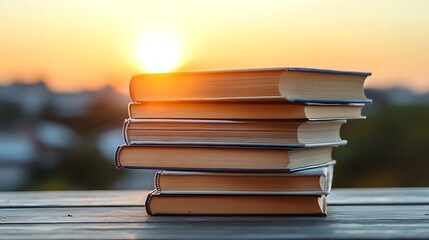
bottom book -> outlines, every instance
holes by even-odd
[[[160,194],[156,191],[152,191],[148,196],[145,204],[148,215],[321,215],[323,216],[327,214],[327,205],[325,196],[309,195],[296,195],[292,196],[282,195],[164,195]]]

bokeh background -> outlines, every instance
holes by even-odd
[[[280,0],[248,1],[130,1],[40,1],[22,0],[0,2],[0,190],[152,189],[154,171],[118,170],[113,166],[113,157],[116,146],[123,143],[121,132],[122,124],[127,115],[127,90],[130,76],[149,71],[141,60],[140,45],[151,31],[163,31],[170,34],[179,47],[179,57],[173,70],[211,70],[215,69],[290,66],[325,68],[374,72],[365,85],[365,94],[375,102],[364,110],[367,120],[351,121],[343,127],[342,134],[349,144],[334,150],[334,156],[338,162],[335,170],[334,187],[386,187],[429,186],[429,81],[429,14],[429,1],[284,1]],[[169,57],[168,53],[159,53],[161,59]]]

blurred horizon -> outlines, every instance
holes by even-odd
[[[252,1],[210,1],[206,0],[162,1],[103,1],[99,0],[87,1],[21,0],[21,1],[0,1],[0,30],[2,34],[0,62],[0,85],[6,85],[18,79],[28,83],[44,78],[50,89],[59,92],[100,89],[107,84],[125,94],[131,75],[146,72],[148,61],[155,60],[161,62],[152,69],[166,69],[159,66],[164,59],[169,62],[171,71],[183,71],[288,66],[321,68],[372,72],[373,76],[367,80],[366,87],[375,88],[403,87],[419,93],[427,92],[429,88],[429,49],[426,44],[429,40],[429,18],[426,11],[429,7],[429,1],[389,1],[385,0],[367,1],[323,1],[319,0],[299,1],[256,0]],[[147,41],[155,33],[168,36],[164,39],[159,36]],[[165,48],[156,45],[157,40],[163,40]],[[148,55],[151,59],[142,59],[142,55]]]
[[[42,78],[38,78],[31,81],[27,81],[22,79],[15,79],[2,84],[0,81],[0,88],[5,88],[16,85],[25,86],[42,85],[47,90],[57,94],[71,94],[84,93],[86,92],[91,93],[102,92],[106,90],[108,91],[112,91],[127,98],[131,99],[129,96],[128,88],[124,91],[122,91],[109,84],[101,85],[95,88],[85,88],[73,89],[66,91],[55,89],[49,86],[49,81]],[[394,91],[392,92],[398,91],[402,93],[406,92],[408,94],[418,97],[422,96],[429,95],[429,89],[425,91],[415,91],[409,88],[401,86],[375,87],[367,87],[365,84],[364,90],[370,90],[370,91],[374,90],[384,92]],[[401,102],[404,98],[398,94],[397,98],[399,98],[397,102]],[[407,100],[409,96],[405,97]],[[393,99],[390,100],[394,101]]]
[[[99,90],[70,92],[66,93],[51,91],[42,80],[35,83],[16,83],[0,87],[0,153],[0,191],[28,190],[139,189],[153,189],[153,175],[155,171],[149,170],[115,170],[113,158],[116,147],[124,143],[122,135],[122,124],[127,115],[127,105],[130,100],[127,94],[123,94],[108,86]],[[424,170],[429,167],[427,145],[429,138],[429,129],[426,124],[429,120],[429,92],[423,95],[418,95],[405,88],[377,89],[365,88],[366,95],[373,100],[374,104],[365,107],[363,114],[367,116],[366,120],[350,121],[341,128],[341,135],[348,141],[347,145],[334,149],[334,157],[337,161],[335,169],[334,187],[408,187],[427,186],[429,181]]]

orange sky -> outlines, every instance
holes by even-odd
[[[429,1],[340,1],[232,0],[130,1],[123,0],[113,1],[59,1],[19,0],[21,1],[0,1],[0,84],[7,84],[17,79],[30,82],[44,79],[52,89],[60,91],[71,91],[83,89],[96,89],[108,83],[125,92],[131,75],[143,72],[138,62],[138,45],[147,33],[158,30],[166,31],[175,37],[180,47],[180,70],[211,70],[215,69],[288,66],[329,68],[373,72],[367,83],[368,87],[404,86],[419,92],[429,91]]]

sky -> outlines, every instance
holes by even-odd
[[[120,0],[116,1],[90,0],[57,1],[53,0],[0,0],[0,84],[9,84],[15,81],[30,82],[44,80],[51,89],[58,91],[77,91],[85,89],[98,89],[108,84],[123,92],[127,92],[130,76],[148,71],[142,61],[142,56],[157,57],[142,52],[142,44],[148,47],[146,39],[155,32],[165,32],[177,46],[175,71],[213,70],[220,69],[292,66],[373,72],[372,76],[367,80],[366,87],[388,88],[398,86],[405,87],[417,92],[429,92],[429,1],[391,1],[378,0],[356,1],[340,0],[336,1],[322,0],[291,1],[283,0],[218,0],[142,1]],[[173,58],[167,54],[165,63]]]

